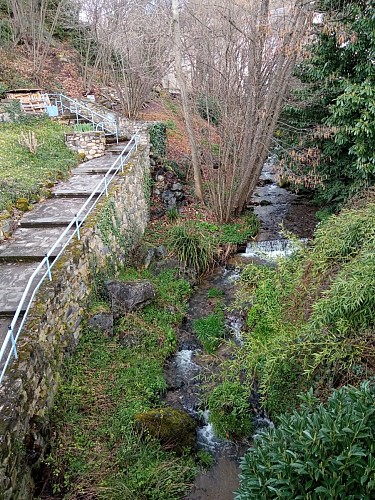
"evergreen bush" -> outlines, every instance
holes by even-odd
[[[279,417],[279,427],[262,431],[255,443],[242,460],[242,473],[240,477],[240,488],[235,500],[248,500],[285,498],[292,499],[374,499],[375,488],[375,383],[365,382],[359,389],[346,387],[334,392],[326,405],[320,404],[313,394],[312,390],[302,397],[303,403],[301,410]]]

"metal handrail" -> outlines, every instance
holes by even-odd
[[[97,184],[89,197],[67,226],[54,244],[45,255],[43,260],[39,264],[29,279],[15,313],[8,329],[7,333],[0,350],[0,365],[6,356],[5,363],[0,375],[0,383],[1,383],[12,357],[18,358],[17,349],[17,342],[26,320],[34,298],[41,285],[47,277],[52,281],[52,269],[74,236],[77,235],[77,239],[80,240],[80,229],[86,219],[104,194],[107,198],[109,194],[108,188],[119,171],[124,172],[124,165],[129,159],[133,151],[137,151],[140,140],[139,129],[132,137],[129,142],[108,170],[102,180]],[[18,327],[16,326],[23,308],[27,303],[27,305],[21,321]],[[62,247],[54,259],[52,253],[58,248],[61,243],[63,243]],[[40,272],[43,272],[42,276],[33,288],[34,281]],[[31,297],[27,301],[27,296],[31,289],[33,289]],[[9,348],[8,356],[5,354]],[[132,147],[127,151],[129,145]]]
[[[63,94],[48,94],[51,99],[54,99],[54,103],[58,110],[62,112],[66,109],[76,114],[76,119],[77,125],[79,122],[79,116],[90,121],[97,131],[98,129],[98,124],[102,129],[102,131],[107,130],[107,135],[111,134],[115,134],[116,138],[116,142],[118,142],[118,128],[116,120],[107,117],[93,110],[88,106]],[[81,109],[85,110],[89,115],[89,116],[79,111]],[[94,117],[99,118],[99,122],[94,121]],[[64,100],[71,104],[69,105],[64,104]],[[113,126],[115,130],[111,130],[109,126]],[[73,111],[71,105],[74,105]]]

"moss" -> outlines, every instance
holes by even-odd
[[[17,209],[22,211],[25,212],[30,210],[31,208],[29,201],[27,198],[19,198],[18,200],[17,198],[15,205]]]
[[[136,414],[135,419],[139,428],[159,440],[161,444],[168,448],[181,453],[195,446],[195,432],[196,424],[195,420],[183,411],[170,408],[161,408],[151,410],[147,412]]]

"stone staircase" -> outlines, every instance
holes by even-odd
[[[11,239],[0,245],[0,347],[2,344],[10,323],[15,313],[29,279],[47,252],[55,243],[63,231],[83,205],[97,185],[104,177],[106,173],[122,150],[127,146],[127,142],[109,146],[104,156],[86,162],[73,169],[69,179],[56,185],[51,198],[37,204],[34,209],[23,216]],[[58,253],[58,247],[52,257]],[[0,366],[0,371],[4,367]]]

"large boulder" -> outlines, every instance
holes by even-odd
[[[187,448],[191,448],[195,446],[195,430],[198,423],[184,411],[171,408],[159,408],[135,415],[135,419],[139,429],[147,432],[152,436],[158,439],[162,445],[168,449],[171,449],[179,453],[183,453]]]
[[[119,317],[125,313],[142,308],[151,302],[155,296],[154,286],[148,280],[139,280],[127,282],[123,282],[114,280],[106,283],[106,287],[110,296],[112,303],[112,311],[115,318]]]

